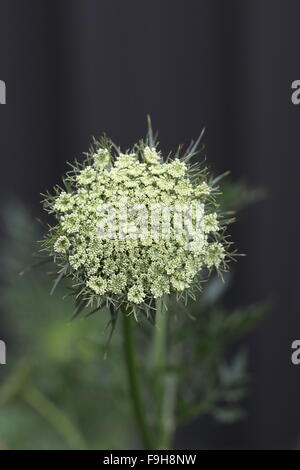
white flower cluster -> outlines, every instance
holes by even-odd
[[[61,261],[68,263],[76,280],[80,279],[86,293],[91,296],[116,296],[130,304],[142,304],[151,298],[157,298],[167,293],[184,291],[190,287],[198,273],[204,268],[218,267],[225,256],[225,249],[218,236],[219,224],[217,214],[208,209],[206,202],[212,190],[204,179],[194,182],[189,176],[189,166],[182,160],[178,158],[164,162],[156,148],[145,147],[135,153],[120,154],[113,156],[110,148],[101,148],[89,158],[88,162],[68,177],[68,191],[60,191],[48,205],[49,211],[55,214],[57,225],[52,228],[48,242],[48,249]],[[188,241],[182,237],[154,237],[149,235],[137,237],[111,238],[99,237],[99,228],[102,222],[99,206],[107,203],[113,208],[119,208],[120,198],[125,198],[129,205],[139,204],[146,208],[158,204],[166,206],[183,206],[200,203],[203,211],[202,232]]]

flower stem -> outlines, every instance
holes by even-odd
[[[136,353],[133,330],[134,319],[123,311],[123,321],[124,343],[124,351],[127,370],[130,394],[132,401],[133,408],[138,426],[140,430],[142,441],[143,439],[144,448],[149,450],[153,448],[151,442],[151,438],[146,417],[146,411],[144,407],[139,384],[136,360]]]
[[[167,319],[167,315],[164,306],[164,301],[163,296],[157,300],[156,307],[156,317],[154,331],[153,356],[153,366],[156,373],[158,372],[160,376],[165,368],[166,352]]]
[[[157,304],[156,323],[154,331],[153,350],[154,393],[157,406],[158,442],[156,448],[161,449],[167,449],[170,447],[174,428],[174,407],[176,396],[176,380],[173,374],[167,371],[168,325],[168,316],[164,297],[157,300]]]

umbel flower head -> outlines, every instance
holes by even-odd
[[[121,306],[137,314],[140,310],[148,314],[155,306],[155,299],[174,292],[179,296],[192,295],[213,267],[220,271],[226,268],[229,243],[224,235],[225,223],[216,201],[217,189],[205,169],[198,163],[190,163],[198,151],[200,138],[181,155],[181,148],[173,155],[164,158],[159,149],[150,127],[147,137],[133,146],[132,150],[122,153],[106,136],[94,141],[83,163],[76,162],[64,180],[64,187],[56,186],[53,194],[48,194],[44,201],[44,208],[55,217],[56,224],[51,227],[43,242],[43,249],[52,256],[60,268],[59,279],[66,276],[71,278],[78,307],[93,306],[96,310],[104,305]]]

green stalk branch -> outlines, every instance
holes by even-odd
[[[46,420],[66,441],[71,449],[80,450],[87,448],[86,443],[80,433],[69,418],[53,403],[41,392],[36,387],[27,386],[22,392],[22,399],[28,404]]]

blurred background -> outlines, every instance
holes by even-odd
[[[41,193],[59,182],[68,162],[88,149],[91,138],[105,132],[125,149],[145,134],[147,112],[151,115],[154,129],[158,129],[161,148],[166,152],[198,136],[204,125],[208,162],[216,174],[231,170],[230,180],[266,190],[266,198],[244,209],[231,231],[240,252],[248,254],[233,266],[231,284],[222,297],[223,307],[230,310],[270,300],[273,306],[255,329],[240,340],[240,347],[248,349],[250,364],[249,390],[243,402],[246,413],[238,422],[217,422],[211,417],[195,418],[178,429],[174,445],[178,448],[229,448],[270,449],[297,448],[300,440],[300,368],[291,364],[291,342],[300,338],[298,252],[299,227],[298,214],[299,189],[300,108],[291,102],[291,83],[300,78],[300,61],[298,57],[300,3],[296,0],[226,0],[156,0],[148,1],[84,0],[37,1],[0,0],[0,79],[6,81],[7,105],[0,105],[0,129],[2,237],[0,338],[7,342],[7,366],[0,366],[0,406],[0,445],[11,448],[80,448],[88,438],[91,447],[118,448],[128,438],[129,406],[123,386],[122,367],[114,373],[116,393],[110,394],[112,371],[121,355],[117,347],[100,369],[97,358],[105,323],[100,315],[70,323],[71,301],[62,299],[63,292],[48,299],[50,283],[45,274],[29,274],[20,278],[17,274],[27,263],[35,239],[39,237],[41,229],[35,222],[36,217],[45,218],[40,205]],[[98,413],[92,407],[96,400],[99,404]],[[83,407],[82,395],[90,397]],[[79,432],[73,420],[81,423]],[[97,435],[100,422],[103,435]]]

